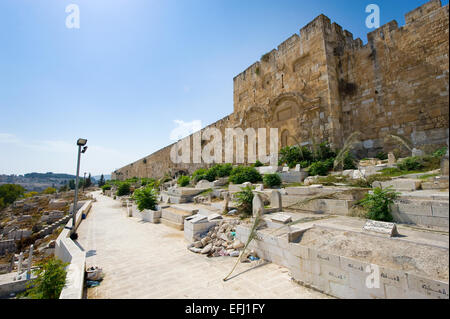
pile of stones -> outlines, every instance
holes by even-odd
[[[217,257],[224,256],[239,257],[240,251],[245,246],[242,242],[235,238],[235,234],[236,226],[240,223],[239,220],[230,220],[228,221],[222,220],[217,226],[213,227],[199,240],[189,245],[188,248],[192,252],[206,255],[209,257]]]

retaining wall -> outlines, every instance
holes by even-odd
[[[55,256],[64,262],[70,263],[67,268],[66,285],[63,289],[60,295],[60,299],[82,299],[83,294],[85,267],[86,253],[70,239],[70,229],[72,226],[72,219],[70,219],[56,241],[55,250]],[[76,216],[75,226],[77,229],[82,220],[82,214],[88,214],[92,205],[92,201],[86,201],[82,207],[77,211]]]
[[[303,284],[314,288],[324,293],[343,299],[449,299],[449,287],[448,283],[418,276],[411,273],[368,263],[347,257],[330,254],[295,243],[305,229],[284,234],[280,236],[273,235],[258,231],[256,237],[247,248],[255,250],[261,258],[288,268],[293,279]],[[379,287],[368,288],[366,283],[370,275],[377,266],[379,270]],[[236,229],[236,237],[243,242],[247,241],[250,231],[249,227],[239,225]]]

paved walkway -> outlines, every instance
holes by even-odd
[[[232,268],[236,259],[229,257],[209,258],[189,252],[182,232],[160,224],[145,223],[135,218],[126,217],[125,208],[121,207],[119,202],[95,192],[96,201],[93,205],[90,213],[80,226],[78,243],[87,253],[87,266],[96,265],[103,268],[106,276],[100,286],[88,290],[88,298],[174,298],[178,299],[189,298],[216,299],[225,298],[236,299],[256,298],[307,299],[328,297],[320,293],[301,286],[291,281],[287,269],[271,263],[249,264],[239,264],[231,279],[226,282],[222,280]]]

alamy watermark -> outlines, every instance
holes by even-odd
[[[177,164],[182,163],[188,164],[193,163],[198,164],[203,163],[210,164],[214,163],[219,164],[224,162],[240,164],[249,163],[254,163],[258,160],[264,164],[278,165],[278,128],[269,128],[270,136],[269,141],[270,151],[267,155],[267,128],[248,128],[244,130],[241,128],[225,128],[225,138],[223,139],[222,132],[216,128],[207,128],[202,131],[197,132],[190,136],[184,138],[172,146],[170,156],[172,162]],[[247,145],[247,162],[245,159],[245,151]],[[201,146],[206,141],[206,145]]]
[[[68,4],[70,5],[66,6],[65,11],[68,15],[66,17],[65,24],[67,29],[79,29],[80,27],[80,10],[78,5],[76,4]]]
[[[366,27],[370,29],[375,29],[380,27],[380,9],[378,5],[374,4],[369,4],[366,8],[366,13],[370,13],[367,17],[365,23],[366,23]]]

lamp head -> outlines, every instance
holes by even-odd
[[[79,138],[77,142],[77,145],[80,146],[85,146],[87,143],[87,139],[85,139]]]

